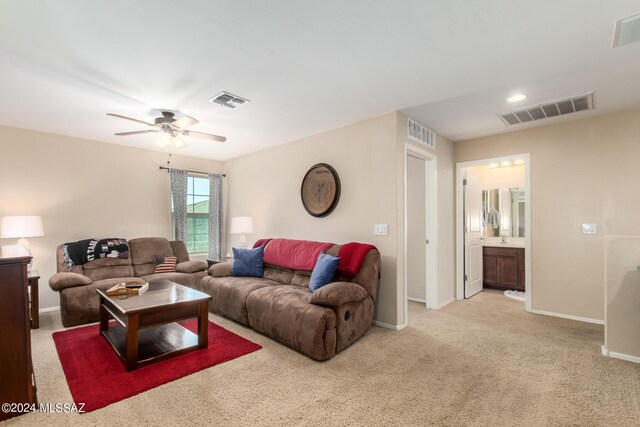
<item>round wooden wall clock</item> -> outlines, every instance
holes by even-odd
[[[301,197],[304,208],[311,215],[317,217],[323,217],[328,215],[334,210],[338,203],[341,189],[339,177],[335,169],[327,163],[320,163],[311,167],[305,175],[302,182],[301,189]]]

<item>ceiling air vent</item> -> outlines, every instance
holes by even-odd
[[[534,105],[515,111],[511,111],[497,114],[500,119],[508,126],[524,123],[577,112],[594,109],[593,98],[593,92],[589,92],[584,94]]]
[[[407,126],[407,137],[411,140],[432,149],[436,149],[436,140],[435,133],[431,130],[420,124],[416,122],[411,119],[408,119]]]
[[[232,108],[236,108],[237,106],[242,105],[249,101],[248,99],[240,97],[241,96],[234,95],[228,92],[223,91],[208,100],[210,102],[220,105],[224,107]]]
[[[613,46],[614,48],[640,41],[640,14],[636,14],[619,20],[615,22],[614,31]]]

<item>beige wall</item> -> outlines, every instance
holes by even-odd
[[[381,277],[375,315],[377,321],[394,327],[404,324],[404,306],[406,298],[403,285],[404,207],[404,144],[406,140],[406,116],[400,113],[389,113],[384,115],[228,161],[225,165],[229,188],[227,223],[234,216],[248,215],[254,217],[255,233],[247,238],[251,243],[262,237],[283,237],[344,243],[350,241],[370,242],[378,247],[382,255]],[[454,178],[453,145],[447,140],[439,135],[436,153],[438,157],[438,178],[439,302],[449,302],[455,295],[454,244]],[[327,162],[338,171],[342,185],[341,200],[334,212],[324,218],[315,218],[306,213],[300,201],[300,184],[305,173],[314,163]],[[373,236],[373,226],[376,222],[388,224],[388,236]],[[238,236],[227,236],[228,247],[237,244]]]
[[[376,245],[382,254],[381,275],[375,317],[382,322],[396,324],[398,314],[396,304],[396,207],[394,201],[396,196],[395,141],[395,112],[384,115],[238,158],[225,162],[229,188],[227,225],[231,217],[247,215],[254,217],[255,233],[247,237],[250,244],[264,237],[280,237],[345,243],[351,241],[367,242]],[[341,198],[336,208],[329,216],[322,218],[311,217],[304,209],[300,199],[300,187],[302,179],[310,166],[321,162],[331,164],[338,172],[342,188]],[[377,223],[388,223],[389,236],[373,236],[373,226]],[[238,236],[228,236],[229,245],[236,245]]]
[[[640,179],[640,169],[637,164],[640,157],[640,109],[613,114],[455,143],[455,161],[459,162],[526,153],[531,153],[532,309],[591,319],[604,320],[604,235],[640,234],[640,201],[632,188]],[[596,223],[599,229],[596,236],[581,235],[581,223]]]
[[[59,243],[93,237],[122,237],[131,238],[147,236],[171,237],[169,197],[169,179],[167,173],[158,170],[158,166],[167,164],[167,153],[144,150],[51,134],[0,126],[0,215],[42,215],[45,237],[29,239],[35,261],[35,267],[41,273],[40,296],[40,308],[59,306],[58,295],[48,288],[48,279],[55,271],[55,249]],[[222,172],[222,163],[174,155],[171,163],[174,167],[216,172]],[[0,245],[15,244],[15,239],[0,239]]]

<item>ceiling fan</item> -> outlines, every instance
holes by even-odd
[[[161,111],[162,116],[155,118],[153,123],[113,113],[106,113],[107,115],[132,121],[146,125],[155,129],[151,129],[114,133],[118,136],[124,136],[148,133],[161,133],[158,145],[162,147],[166,147],[172,143],[177,148],[184,147],[185,143],[181,136],[189,136],[197,138],[221,142],[225,142],[227,137],[188,130],[184,128],[200,123],[196,119],[185,115],[185,116],[178,119],[175,118],[175,113],[170,111]]]

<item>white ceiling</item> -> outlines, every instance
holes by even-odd
[[[513,92],[524,91],[530,97],[519,106],[594,90],[596,110],[533,124],[537,125],[640,106],[640,43],[611,49],[614,20],[640,12],[638,0],[511,0],[387,1],[383,0],[319,1],[246,1],[86,0],[28,1],[0,0],[0,124],[158,150],[153,135],[118,137],[113,132],[143,129],[134,123],[105,116],[107,111],[151,121],[161,109],[179,110],[201,121],[191,129],[228,136],[226,144],[190,139],[180,154],[223,160],[290,141],[390,111],[401,110],[445,136],[456,140],[510,130],[494,115],[512,107],[504,99]],[[208,103],[207,99],[223,90],[250,99],[250,103],[233,110]]]

